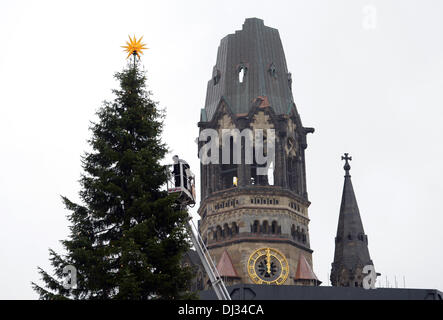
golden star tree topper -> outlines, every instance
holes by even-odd
[[[133,39],[129,36],[129,41],[126,41],[126,46],[121,46],[128,54],[127,58],[128,58],[132,55],[137,56],[140,60],[140,53],[143,54],[143,50],[148,49],[150,48],[145,47],[145,43],[141,43],[143,36],[141,37],[137,40],[135,36],[134,34]]]

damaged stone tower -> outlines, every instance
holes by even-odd
[[[305,151],[307,147],[307,134],[314,132],[313,128],[304,128],[293,99],[291,73],[288,72],[284,53],[278,30],[265,26],[262,20],[253,18],[244,20],[243,29],[223,38],[218,49],[217,60],[207,87],[206,101],[198,125],[201,133],[205,128],[219,131],[221,149],[222,128],[244,130],[275,129],[275,161],[265,175],[258,173],[261,166],[254,157],[253,162],[248,164],[245,160],[245,146],[242,140],[241,163],[222,163],[222,151],[220,150],[218,163],[201,164],[201,202],[198,211],[200,217],[199,230],[226,284],[247,283],[285,285],[316,285],[320,283],[312,270],[312,251],[310,247],[308,208],[310,204],[306,184]],[[206,142],[199,141],[199,151]]]

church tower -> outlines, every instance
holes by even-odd
[[[307,147],[306,135],[315,131],[303,126],[292,96],[292,76],[288,71],[284,53],[278,30],[265,26],[261,19],[245,19],[242,30],[228,35],[221,40],[211,78],[208,82],[205,106],[201,111],[199,126],[200,131],[199,146],[201,165],[201,202],[198,211],[200,216],[199,231],[226,284],[247,283],[285,285],[303,284],[318,285],[318,280],[312,270],[312,251],[310,247],[308,210],[309,204],[306,182],[305,151]],[[275,157],[271,164],[260,162],[256,152],[260,145],[255,139],[252,145],[252,162],[246,161],[250,146],[247,142],[246,133],[259,131],[263,130],[263,155],[269,156],[271,152],[270,141],[275,141]],[[201,149],[211,140],[218,148],[211,149],[207,156],[218,160],[207,163],[202,159]],[[241,133],[240,141],[228,136],[228,144],[224,143],[222,138],[228,128]],[[240,161],[234,161],[235,150],[241,150]],[[228,145],[227,159],[222,159],[223,150]],[[219,134],[207,139],[207,132]],[[239,143],[239,149],[234,148],[234,140]],[[300,260],[303,265],[298,267]]]
[[[366,265],[374,265],[370,257],[368,247],[368,238],[364,231],[362,222],[352,184],[349,172],[351,168],[348,161],[353,159],[346,153],[342,160],[346,160],[344,168],[345,172],[345,178],[342,196],[337,233],[335,240],[335,252],[330,279],[333,286],[362,287],[362,282],[365,275],[361,273]]]

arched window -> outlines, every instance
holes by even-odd
[[[255,220],[253,225],[252,228],[252,232],[255,233],[259,233],[259,221],[257,220]]]
[[[246,75],[247,71],[247,69],[243,64],[239,66],[238,71],[238,75],[239,83],[243,83],[245,80]]]
[[[232,230],[232,234],[235,235],[239,233],[238,227],[236,223],[237,222],[232,222],[231,228]]]
[[[276,220],[272,221],[271,229],[271,233],[273,234],[277,234],[278,232],[278,226],[276,221],[274,221]]]
[[[220,153],[222,156],[221,172],[222,188],[225,189],[235,187],[238,182],[237,166],[234,162],[234,140],[233,136],[228,133],[225,133],[222,138],[223,143],[220,147]],[[226,203],[226,207],[230,204]]]
[[[222,228],[218,225],[216,228],[216,239],[217,241],[222,239]]]
[[[223,238],[227,238],[231,236],[231,231],[227,223],[225,223],[223,227]]]
[[[264,221],[263,224],[263,233],[268,234],[270,230],[268,229],[270,229],[269,226],[268,221]]]
[[[296,236],[296,233],[294,224],[292,224],[291,229],[291,235],[294,240],[295,240]]]

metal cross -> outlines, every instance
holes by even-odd
[[[344,167],[345,172],[346,170],[346,176],[349,176],[349,171],[351,167],[350,166],[348,160],[351,161],[352,159],[352,157],[348,156],[348,153],[343,154],[346,156],[342,156],[341,159],[346,161]]]
[[[341,159],[346,161],[347,164],[349,159],[351,161],[352,160],[352,156],[350,157],[348,157],[348,154],[350,153],[344,153],[345,156],[342,156]]]

